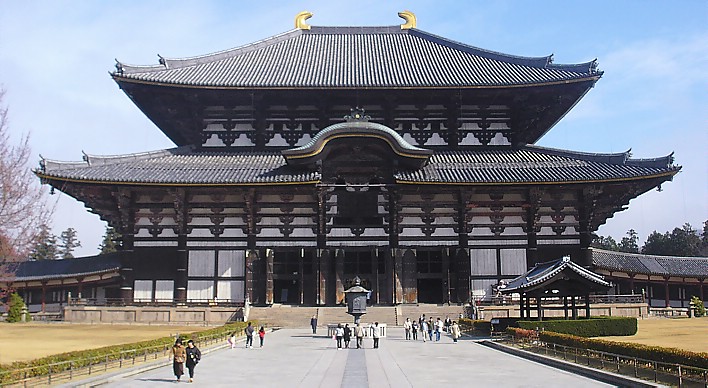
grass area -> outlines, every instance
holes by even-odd
[[[96,348],[175,335],[177,333],[189,333],[207,329],[203,326],[170,326],[110,325],[71,324],[19,323],[0,323],[0,342],[3,346],[0,350],[0,364],[30,360],[46,356],[70,351]]]
[[[611,341],[636,343],[648,345],[675,348],[698,352],[708,352],[708,321],[708,317],[700,318],[660,318],[642,319],[638,320],[638,330],[636,335],[620,337],[616,336],[606,337],[595,337]]]

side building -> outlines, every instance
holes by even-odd
[[[603,76],[595,62],[569,65],[554,64],[551,56],[527,58],[484,50],[418,30],[413,22],[387,27],[310,27],[299,17],[294,30],[231,50],[185,59],[160,58],[158,66],[131,66],[118,62],[112,76],[122,90],[177,146],[173,149],[119,156],[85,155],[83,162],[42,161],[37,174],[43,182],[81,201],[123,235],[119,295],[125,302],[161,295],[180,303],[203,300],[261,304],[340,305],[348,284],[357,275],[372,292],[370,303],[460,303],[487,296],[498,281],[514,278],[538,262],[566,256],[584,266],[592,265],[591,234],[634,198],[671,180],[679,170],[671,155],[652,159],[632,159],[630,153],[592,154],[534,146]]]

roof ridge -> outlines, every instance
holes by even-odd
[[[599,253],[616,254],[623,256],[628,256],[640,258],[663,259],[669,259],[673,260],[677,259],[682,260],[692,260],[699,259],[708,260],[708,257],[698,256],[675,256],[655,255],[639,253],[634,253],[608,250],[597,248],[592,247],[590,251],[595,251]]]
[[[211,53],[183,58],[166,58],[157,53],[159,60],[159,64],[153,65],[134,65],[124,64],[116,59],[116,70],[112,75],[118,75],[138,73],[187,67],[218,60],[230,57],[232,55],[236,55],[255,50],[259,48],[283,41],[302,34],[305,30],[297,29],[294,29],[259,40],[239,46]]]
[[[388,34],[406,34],[445,46],[449,48],[497,61],[536,68],[548,68],[575,73],[592,74],[598,74],[597,67],[597,59],[583,63],[573,64],[553,64],[553,54],[537,57],[520,56],[481,48],[467,44],[415,28],[407,29],[401,29],[400,25],[393,26],[312,26],[310,30],[294,29],[250,43],[232,48],[206,54],[182,58],[167,58],[158,54],[159,64],[151,65],[134,65],[122,63],[116,58],[116,71],[112,73],[115,77],[126,74],[143,73],[172,69],[182,68],[220,60],[248,52],[302,35],[355,34],[379,35]]]

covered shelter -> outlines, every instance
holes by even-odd
[[[605,292],[612,287],[611,283],[604,281],[604,277],[589,270],[571,261],[569,256],[562,259],[540,263],[536,265],[526,273],[514,279],[507,285],[499,290],[504,294],[516,293],[520,294],[520,318],[531,318],[532,305],[530,301],[535,300],[536,316],[538,320],[543,320],[543,309],[563,309],[565,318],[568,319],[570,310],[573,319],[578,319],[578,310],[584,307],[586,317],[590,317],[590,293]],[[555,302],[560,303],[562,299],[562,307],[557,307]],[[582,298],[581,304],[577,303]]]

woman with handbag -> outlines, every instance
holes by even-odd
[[[184,373],[184,369],[183,367],[186,360],[186,352],[185,348],[182,343],[182,338],[177,338],[174,345],[171,349],[171,354],[173,361],[173,370],[178,382],[180,381],[181,377]]]
[[[201,358],[201,353],[199,349],[195,346],[193,340],[189,340],[187,343],[186,354],[186,364],[189,374],[189,383],[193,382],[194,370]]]

